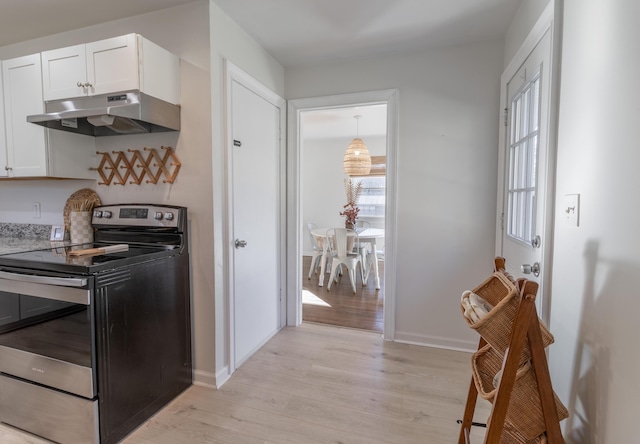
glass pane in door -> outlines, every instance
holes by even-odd
[[[536,231],[535,223],[536,193],[536,173],[539,138],[540,76],[538,72],[512,99],[511,108],[511,125],[508,170],[507,209],[507,235],[514,240],[529,244],[533,238]]]

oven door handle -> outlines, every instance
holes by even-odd
[[[76,287],[83,287],[87,285],[87,278],[69,278],[45,276],[40,276],[6,272],[4,271],[0,271],[0,278],[16,281],[49,285]]]
[[[23,274],[0,271],[0,292],[5,292],[28,296],[32,296],[84,305],[90,305],[92,296],[92,290],[87,288],[78,288],[87,284],[87,278],[69,278],[27,275]]]

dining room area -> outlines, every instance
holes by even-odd
[[[302,277],[302,321],[371,331],[382,332],[384,327],[385,265],[385,227],[387,116],[387,105],[379,103],[345,107],[304,111],[301,120],[301,187]]]

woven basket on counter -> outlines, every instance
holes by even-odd
[[[529,362],[527,362],[518,368],[514,385],[509,402],[505,424],[505,434],[515,442],[520,443],[541,442],[536,440],[543,434],[546,428],[543,415],[539,392],[534,371]],[[479,396],[493,403],[497,390],[494,386],[494,379],[497,373],[501,370],[503,362],[503,354],[494,349],[490,345],[486,345],[475,353],[472,358],[472,374]],[[554,393],[554,397],[559,421],[564,420],[569,416],[566,408]]]
[[[494,273],[486,280],[472,291],[494,307],[485,317],[474,323],[463,316],[469,327],[477,331],[492,347],[503,355],[509,346],[510,334],[520,301],[519,290],[514,280],[505,272],[499,271]],[[554,338],[542,321],[540,322],[543,346],[546,347],[554,342]],[[520,362],[521,364],[529,360],[531,356],[528,340],[524,345]],[[464,308],[461,304],[461,309],[464,314]]]

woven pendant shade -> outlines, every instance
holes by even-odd
[[[361,138],[354,138],[346,150],[343,161],[344,173],[349,176],[354,175],[360,176],[363,175],[368,175],[371,169],[371,159],[369,151]]]

